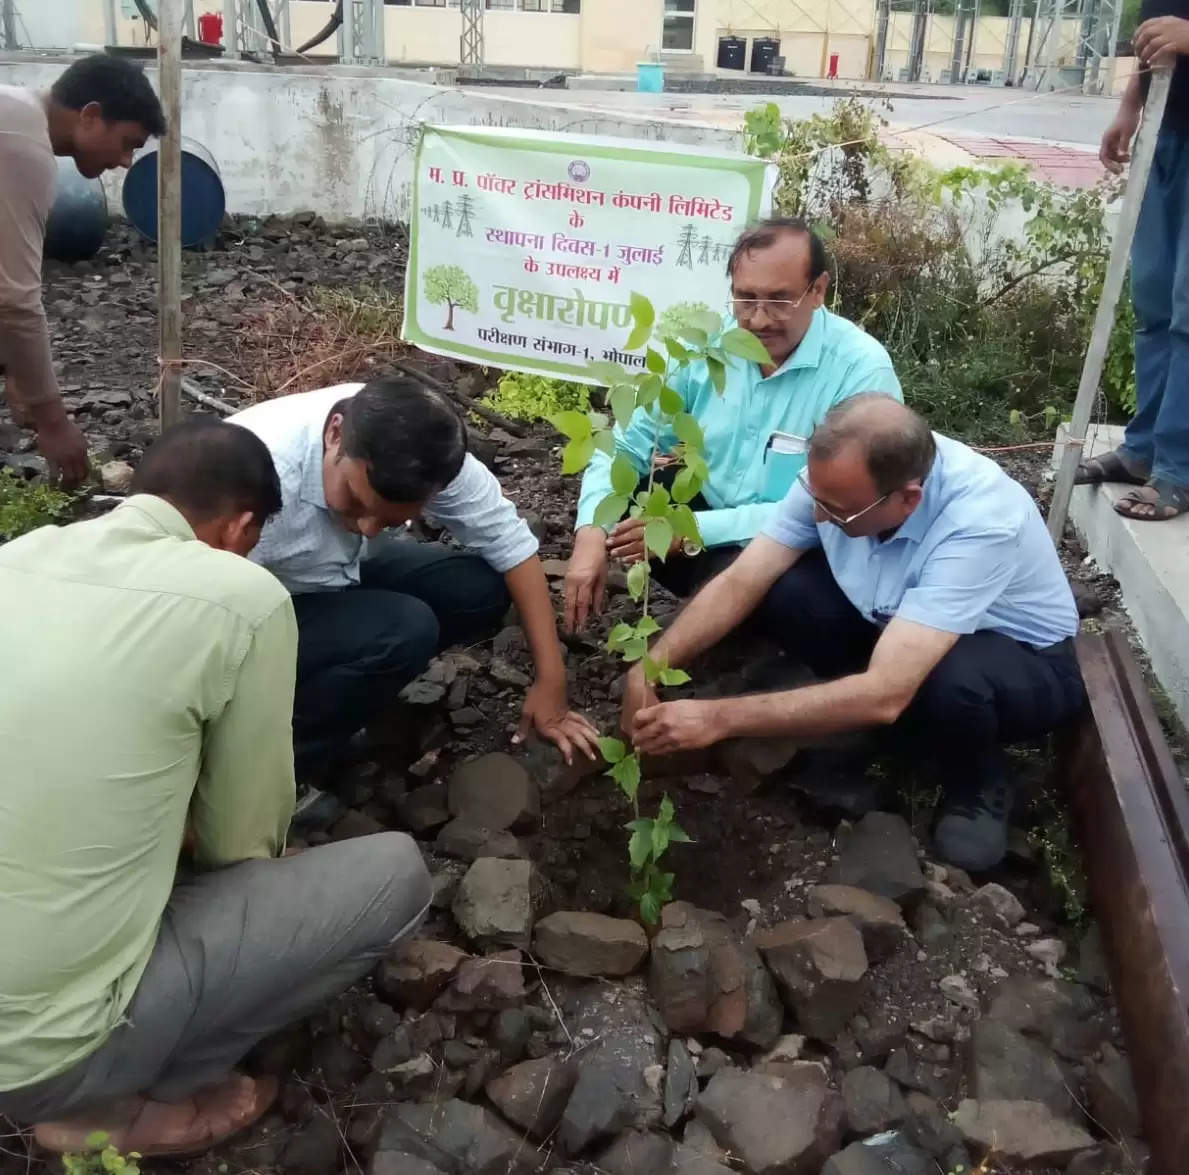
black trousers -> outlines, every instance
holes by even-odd
[[[1072,638],[1041,650],[997,633],[984,631],[962,636],[928,676],[910,705],[895,726],[896,742],[936,762],[943,784],[978,787],[1004,771],[1003,745],[1037,740],[1076,717],[1085,704],[1085,692]],[[854,608],[835,581],[822,551],[807,552],[773,587],[761,606],[760,619],[767,634],[821,678],[831,679],[864,670],[881,631]]]
[[[401,539],[385,543],[362,561],[359,587],[339,591],[301,594],[293,598],[299,633],[294,721],[295,767],[299,781],[315,780],[354,734],[376,717],[402,687],[419,674],[440,649],[488,636],[498,626],[510,603],[504,579],[479,556],[452,550],[440,544]]]

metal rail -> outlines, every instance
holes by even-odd
[[[1153,1150],[1154,1175],[1183,1175],[1189,1165],[1189,913],[1189,793],[1173,759],[1142,676],[1122,633],[1079,637],[1078,651],[1089,698],[1088,712],[1076,730],[1070,732],[1058,760],[1058,774],[1071,801],[1094,907],[1100,924],[1140,1102],[1146,1138]]]

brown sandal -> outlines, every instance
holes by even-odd
[[[1162,480],[1153,480],[1145,485],[1131,490],[1114,504],[1115,511],[1126,518],[1139,521],[1168,521],[1189,511],[1189,486],[1182,486]]]
[[[1113,450],[1096,457],[1090,458],[1080,463],[1075,474],[1074,485],[1111,483],[1141,486],[1148,482],[1150,474],[1133,472],[1126,460],[1118,450]]]

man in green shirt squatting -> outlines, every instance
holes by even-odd
[[[875,391],[901,399],[900,386],[885,348],[858,326],[824,308],[829,282],[828,258],[823,243],[800,218],[776,218],[748,228],[737,241],[726,266],[731,285],[729,316],[763,342],[773,363],[769,367],[733,356],[728,363],[725,393],[718,395],[704,362],[691,365],[674,384],[686,412],[693,415],[703,430],[709,479],[691,503],[705,547],[699,552],[676,541],[667,561],[653,560],[653,577],[677,596],[688,596],[725,568],[773,517],[806,462],[808,439],[829,408],[855,393]],[[566,629],[583,628],[590,613],[602,612],[609,557],[629,565],[644,558],[643,519],[625,519],[607,533],[592,523],[597,506],[611,491],[611,457],[597,451],[584,477],[577,514],[575,540],[565,585]],[[642,408],[615,438],[615,453],[629,458],[645,480],[655,432],[654,419]],[[659,453],[672,452],[678,438],[661,436]],[[674,471],[662,469],[657,478],[665,485]]]
[[[0,1114],[35,1125],[37,1142],[53,1151],[80,1150],[91,1132],[105,1131],[118,1149],[150,1155],[187,1154],[216,1144],[260,1117],[276,1096],[276,1080],[235,1075],[233,1068],[257,1040],[306,1015],[355,981],[417,925],[429,903],[431,885],[419,852],[405,835],[385,832],[280,858],[295,802],[291,727],[297,630],[289,594],[271,574],[245,559],[282,497],[269,451],[253,433],[232,424],[202,419],[172,429],[147,452],[133,480],[133,496],[102,519],[41,529],[0,548],[0,642],[7,669],[0,692],[0,943]],[[179,864],[188,824],[193,850]]]

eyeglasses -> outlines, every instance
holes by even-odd
[[[815,506],[832,523],[843,528],[853,523],[883,503],[891,496],[890,492],[882,495],[866,507],[853,514],[844,517],[837,514],[812,493],[806,470],[804,468],[798,476],[798,481],[811,498]]]
[[[815,283],[812,280],[797,300],[761,298],[730,298],[729,307],[736,320],[749,319],[762,308],[768,317],[774,321],[784,321],[790,319],[803,302]]]

